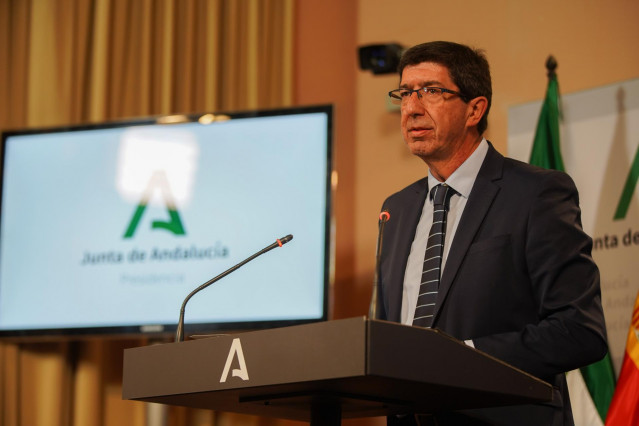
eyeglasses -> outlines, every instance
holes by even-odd
[[[403,88],[393,90],[388,93],[392,103],[396,105],[399,105],[407,103],[412,93],[416,93],[418,98],[425,104],[436,104],[442,101],[444,92],[459,96],[464,102],[467,102],[466,98],[462,93],[439,87],[422,87],[414,90]]]

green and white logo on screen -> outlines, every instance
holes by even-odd
[[[188,205],[193,193],[199,148],[194,133],[186,129],[161,128],[130,128],[122,134],[119,148],[116,176],[117,190],[123,200],[136,206],[124,228],[123,239],[131,239],[141,232],[154,231],[167,232],[176,236],[185,236],[186,232],[178,206],[182,209]]]
[[[151,224],[151,229],[163,229],[177,235],[186,235],[185,230],[183,225],[172,194],[168,180],[164,171],[156,171],[152,175],[139,203],[136,208],[123,236],[125,239],[133,237],[139,225],[153,193],[157,190],[161,195],[168,213],[169,220],[153,220]]]

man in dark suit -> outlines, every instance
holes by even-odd
[[[388,93],[401,107],[401,130],[410,151],[427,163],[429,176],[388,197],[383,206],[391,218],[385,227],[380,269],[383,318],[402,323],[437,328],[478,349],[553,384],[553,402],[421,416],[389,417],[389,424],[480,425],[574,425],[564,372],[601,360],[607,350],[605,326],[601,302],[598,270],[591,257],[592,240],[582,231],[577,189],[566,173],[541,169],[502,156],[483,137],[492,94],[489,66],[482,52],[457,43],[433,42],[413,47],[404,53],[399,66],[400,88]],[[451,196],[444,207],[433,207],[436,191],[428,191],[438,186]],[[444,250],[435,248],[427,241],[438,238]],[[439,222],[444,229],[434,229]]]

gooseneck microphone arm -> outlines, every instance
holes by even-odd
[[[277,247],[280,247],[292,240],[293,236],[289,234],[281,239],[277,239],[274,243],[268,246],[241,262],[201,285],[192,291],[184,300],[180,310],[180,314],[176,332],[175,342],[179,342],[183,341],[184,318],[186,305],[192,296],[233,272],[252,260],[261,255]]]
[[[379,218],[379,227],[376,252],[375,272],[374,277],[373,288],[368,315],[369,319],[379,319],[379,307],[382,301],[379,295],[379,281],[380,261],[382,248],[384,227],[386,223],[390,219],[390,215],[388,211],[381,211]]]

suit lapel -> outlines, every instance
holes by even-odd
[[[427,177],[413,184],[413,192],[400,211],[402,212],[401,217],[393,216],[394,212],[390,211],[393,224],[398,229],[397,233],[398,237],[396,245],[393,245],[394,260],[393,264],[398,266],[391,268],[392,277],[388,282],[399,283],[399,286],[391,286],[392,291],[388,296],[390,306],[399,308],[389,312],[389,320],[399,322],[401,322],[401,309],[403,293],[403,288],[404,276],[408,259],[418,223],[422,213],[423,206],[428,189],[428,184]]]
[[[500,188],[493,182],[501,178],[504,157],[500,154],[489,143],[489,149],[474,184],[457,229],[447,259],[443,274],[441,278],[434,322],[435,326],[441,307],[445,302],[448,293],[465,256],[494,199]]]

